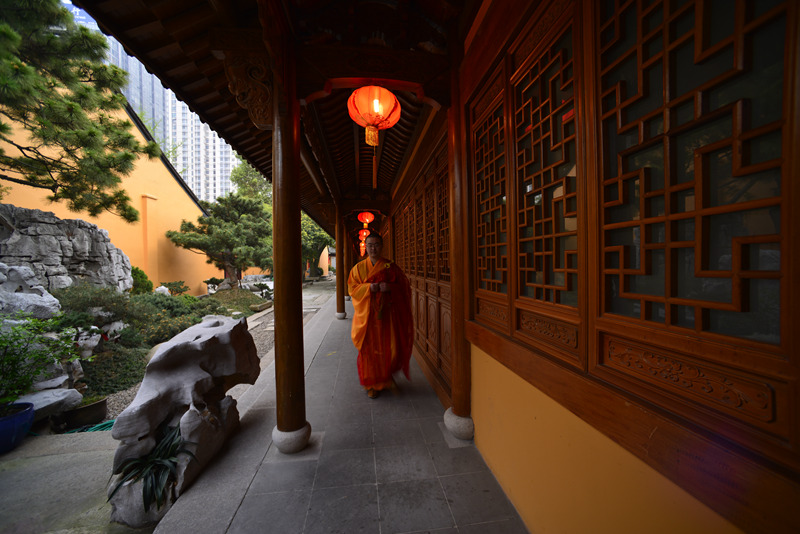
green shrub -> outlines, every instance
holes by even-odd
[[[161,285],[168,288],[172,296],[181,295],[186,292],[191,288],[185,285],[184,281],[180,281],[168,282],[162,282]]]
[[[142,269],[134,266],[133,265],[131,274],[133,279],[133,285],[130,293],[134,295],[151,293],[153,290],[153,283]]]
[[[118,343],[108,343],[105,352],[99,354],[90,362],[82,362],[84,373],[84,380],[88,386],[86,395],[107,395],[126,390],[141,382],[148,361],[147,356],[149,351],[149,347],[126,347]]]
[[[230,313],[224,305],[216,299],[210,298],[205,298],[201,299],[197,299],[197,302],[193,306],[194,313],[200,317],[208,315],[230,315]]]
[[[190,308],[194,308],[198,301],[199,301],[198,297],[196,297],[191,295],[181,294],[174,297],[181,300],[185,302]]]
[[[153,307],[157,312],[164,311],[168,313],[170,317],[175,317],[183,315],[188,315],[192,313],[192,308],[182,299],[158,293],[143,295],[138,295],[131,297],[131,302],[141,305],[148,305]]]
[[[130,327],[125,327],[119,332],[119,336],[115,342],[125,347],[130,348],[141,347],[144,343],[144,338],[138,329]]]
[[[49,334],[59,329],[56,321],[36,319],[19,313],[11,317],[3,317],[4,323],[0,331],[0,416],[5,416],[7,406],[29,390],[37,377],[50,365],[59,361],[77,360],[78,354],[72,341],[73,333],[65,330],[54,336]]]
[[[127,295],[119,292],[114,288],[95,286],[86,283],[82,283],[51,291],[53,295],[61,305],[66,321],[73,321],[87,318],[80,314],[91,313],[87,311],[96,307],[102,310],[102,315],[93,317],[91,325],[100,326],[119,320],[123,320],[127,313],[129,299]]]
[[[142,333],[146,343],[153,345],[167,341],[182,331],[196,323],[200,322],[200,318],[196,316],[192,315],[170,316],[164,312],[161,312],[152,318],[152,322],[145,327]]]
[[[210,290],[211,289],[216,290],[217,286],[218,286],[225,280],[220,278],[214,277],[207,279],[202,282],[206,283]]]
[[[252,304],[259,304],[264,302],[265,300],[257,295],[250,291],[238,288],[233,288],[229,290],[218,291],[211,297],[203,300],[215,300],[221,303],[225,308],[241,312],[245,316],[251,316],[254,312],[248,308]],[[228,312],[224,314],[230,315]]]

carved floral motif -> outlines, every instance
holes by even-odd
[[[670,355],[659,354],[647,349],[638,347],[618,339],[609,339],[606,344],[607,363],[628,372],[646,377],[648,381],[681,394],[699,397],[705,402],[725,408],[762,421],[771,421],[774,417],[774,390],[767,384],[728,375],[721,372],[683,361]]]
[[[574,349],[578,347],[578,335],[577,328],[571,325],[563,324],[527,311],[521,311],[519,328],[529,334],[546,338],[550,340]]]
[[[478,302],[477,309],[478,315],[484,316],[499,322],[507,323],[508,319],[508,312],[504,307],[479,299]]]

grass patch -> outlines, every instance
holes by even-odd
[[[92,361],[83,361],[84,378],[82,379],[88,386],[85,396],[103,396],[126,390],[141,382],[148,361],[147,356],[150,348],[144,347],[130,348],[116,345],[113,350],[97,354]]]
[[[266,301],[264,299],[247,290],[238,288],[233,288],[229,290],[216,291],[210,298],[216,300],[229,309],[243,313],[246,318],[255,312],[248,307],[252,304],[260,304]]]

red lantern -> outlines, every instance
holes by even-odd
[[[361,241],[359,247],[360,245],[360,255],[363,256],[365,255],[366,251],[366,245],[364,241]]]
[[[378,86],[364,86],[354,91],[348,99],[348,110],[351,118],[358,124],[366,128],[366,144],[373,146],[378,146],[378,130],[390,128],[398,122],[401,111],[401,107],[395,95],[386,89]]]
[[[357,217],[359,221],[363,223],[365,229],[366,228],[367,228],[369,223],[373,221],[374,220],[374,216],[371,212],[367,211],[359,213],[358,217]]]
[[[360,241],[364,242],[366,239],[371,233],[372,232],[368,229],[363,229],[359,231],[359,233]]]

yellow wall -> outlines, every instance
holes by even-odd
[[[554,401],[476,347],[472,347],[472,414],[475,426],[475,443],[495,476],[519,512],[532,534],[676,534],[741,534],[740,530],[637,458]]]
[[[206,256],[176,247],[165,235],[166,230],[178,230],[182,219],[196,221],[201,211],[159,158],[152,160],[141,156],[133,173],[123,180],[123,186],[130,197],[134,207],[139,210],[140,218],[137,223],[129,224],[111,213],[104,213],[97,217],[91,217],[87,214],[71,212],[62,204],[51,204],[46,199],[46,191],[0,181],[2,186],[10,186],[13,190],[3,198],[2,202],[26,208],[53,212],[58,217],[64,219],[83,219],[108,231],[111,243],[128,255],[132,266],[140,267],[157,287],[162,282],[183,280],[190,289],[189,293],[195,295],[207,293],[207,286],[201,281],[213,277],[224,278],[223,272],[206,263]],[[133,131],[142,143],[145,139],[134,126]],[[12,149],[6,148],[8,154],[12,154]]]

